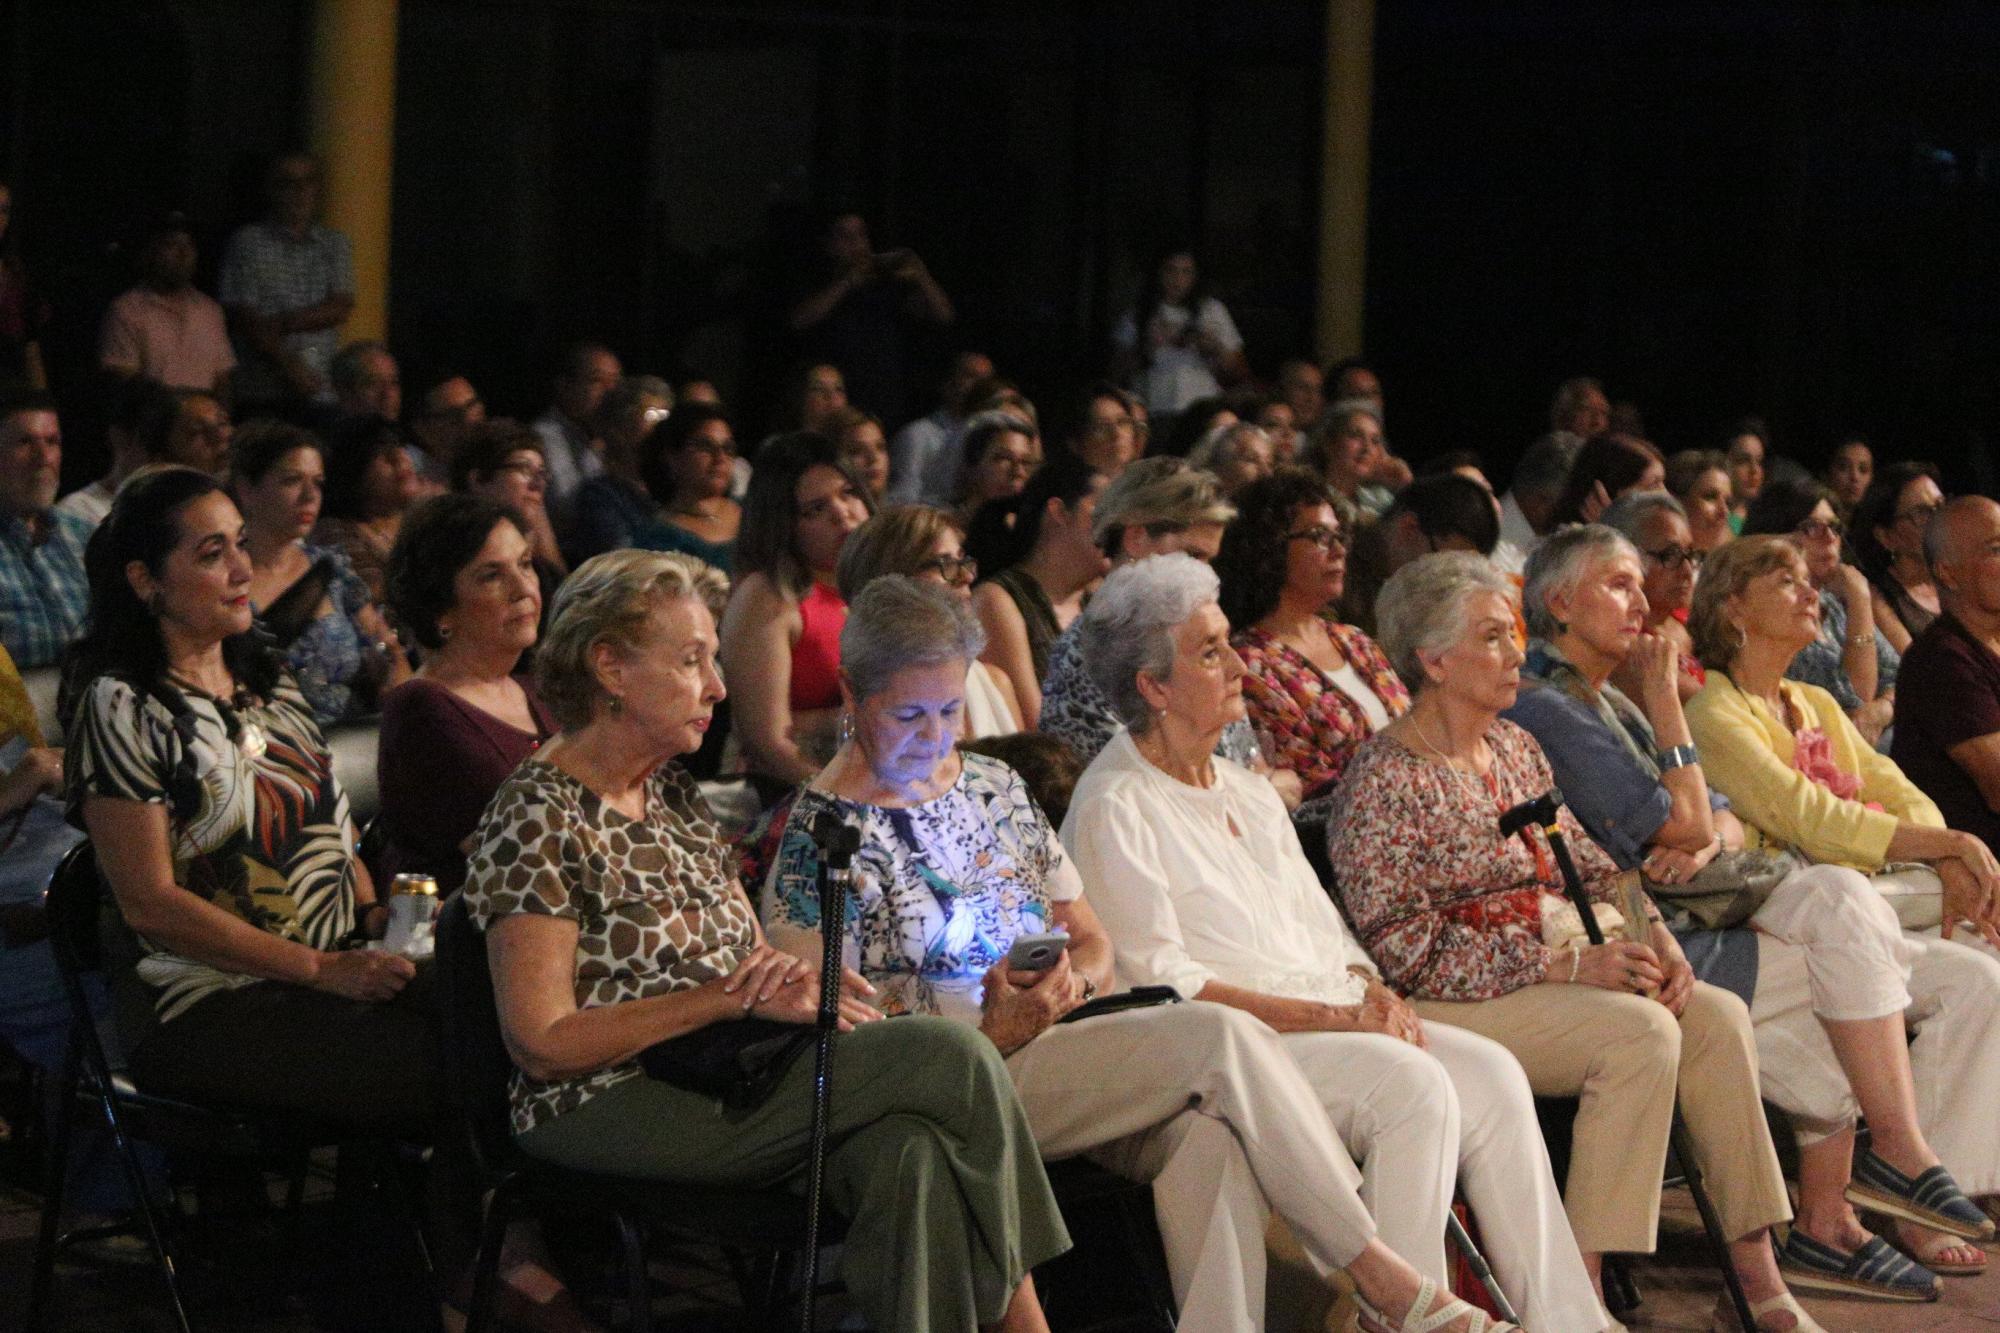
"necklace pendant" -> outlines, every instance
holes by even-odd
[[[239,749],[246,759],[255,760],[264,756],[268,749],[268,738],[263,728],[256,722],[247,720],[242,723],[238,743]]]

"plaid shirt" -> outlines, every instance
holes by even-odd
[[[0,641],[22,670],[57,664],[68,643],[79,636],[87,620],[89,596],[83,553],[93,527],[84,519],[60,509],[48,512],[49,531],[46,540],[37,546],[31,541],[28,522],[20,516],[0,517]]]
[[[355,289],[349,241],[340,231],[314,224],[303,238],[296,238],[265,222],[255,222],[242,227],[230,238],[223,258],[219,283],[221,304],[264,315],[309,308],[336,294],[352,294]],[[286,335],[284,344],[320,376],[327,377],[341,338],[338,328],[329,328]],[[252,348],[241,345],[238,350],[245,368],[264,378],[270,373]]]

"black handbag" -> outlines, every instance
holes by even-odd
[[[639,1063],[649,1077],[721,1102],[732,1110],[749,1110],[763,1103],[798,1055],[813,1045],[814,1027],[752,1017],[711,1024],[695,1031],[654,1044],[638,1055]]]

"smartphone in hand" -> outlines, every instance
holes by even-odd
[[[1052,933],[1025,935],[1016,939],[1009,951],[1007,963],[1010,970],[1023,971],[1045,971],[1054,965],[1067,949],[1068,937],[1065,933]]]

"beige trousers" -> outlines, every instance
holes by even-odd
[[[1542,984],[1480,1002],[1417,1001],[1415,1007],[1426,1020],[1466,1028],[1499,1042],[1518,1058],[1536,1095],[1580,1097],[1564,1200],[1577,1242],[1584,1252],[1650,1252],[1655,1247],[1664,1159],[1678,1083],[1682,1112],[1726,1235],[1735,1240],[1790,1217],[1789,1200],[1759,1101],[1757,1057],[1748,1011],[1740,999],[1720,989],[1698,982],[1679,1022],[1655,1000],[1584,985]]]

